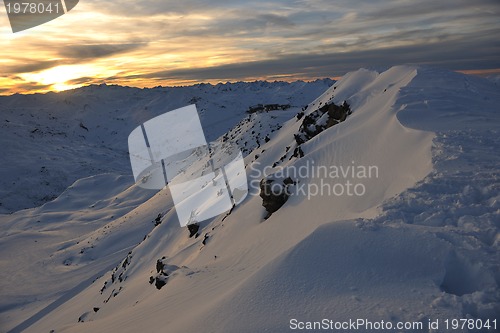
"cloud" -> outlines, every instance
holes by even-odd
[[[259,16],[258,14],[256,21],[260,21],[266,24],[269,24],[277,26],[286,27],[292,27],[296,25],[292,22],[285,16],[273,14],[260,14]]]
[[[2,69],[5,74],[13,74],[24,73],[35,72],[50,68],[55,66],[59,64],[57,60],[39,61],[33,61],[25,59],[21,59],[16,62],[19,62],[22,64],[7,66]],[[20,62],[27,61],[27,63],[22,63]]]
[[[9,92],[10,93],[15,93],[11,90],[15,90],[15,92],[22,93],[28,93],[36,91],[50,90],[51,89],[51,85],[44,84],[40,84],[35,82],[27,82],[23,83],[17,84],[13,87],[11,87],[8,91],[4,91],[0,93],[5,93]]]
[[[59,51],[59,56],[64,58],[81,59],[92,59],[105,57],[116,54],[128,52],[147,45],[147,43],[131,43],[129,44],[94,44],[74,45],[70,45],[63,48]]]
[[[498,1],[494,0],[477,0],[473,1],[465,0],[455,0],[451,1],[421,1],[417,5],[413,2],[390,1],[383,7],[369,12],[366,16],[378,20],[391,19],[415,19],[419,20],[422,16],[430,15],[439,18],[447,18],[455,16],[457,12],[464,13],[471,16],[477,16],[477,11],[481,11],[482,8],[488,8],[488,11],[499,13]]]
[[[440,65],[449,69],[500,68],[500,59],[492,55],[492,49],[481,50],[477,48],[477,42],[470,41],[465,44],[456,44],[451,42],[431,44],[423,46],[407,46],[342,53],[314,54],[295,54],[285,55],[276,59],[224,65],[211,67],[162,71],[141,75],[145,78],[160,80],[164,79],[173,80],[197,80],[201,81],[212,80],[224,81],[229,80],[265,77],[271,74],[276,76],[283,75],[295,75],[302,78],[333,77],[339,76],[361,67],[370,68],[385,68],[393,65],[410,63],[419,64]],[[478,60],[484,64],[478,67]]]
[[[384,67],[402,63],[433,64],[453,69],[482,69],[499,67],[500,42],[496,36],[500,35],[500,28],[498,0],[422,0],[416,3],[406,0],[266,0],[187,0],[183,1],[161,0],[115,0],[105,1],[89,0],[81,3],[66,17],[9,39],[0,40],[0,59],[4,59],[1,71],[7,75],[39,72],[61,64],[97,68],[98,71],[75,74],[67,83],[76,85],[106,81],[118,84],[144,85],[185,82],[240,80],[256,78],[310,78],[340,75],[360,67]]]
[[[163,0],[130,0],[112,1],[88,0],[88,4],[101,11],[111,15],[142,16],[173,14],[184,15],[192,13],[205,13],[213,11],[218,11],[225,10],[229,8],[248,7],[255,7],[255,3],[247,2],[243,0],[228,1],[226,0],[185,0],[181,1]]]
[[[83,85],[98,84],[105,83],[106,80],[107,82],[107,79],[103,79],[101,78],[97,79],[92,77],[79,77],[81,78],[73,79],[69,80],[65,82],[66,84],[70,86],[77,85]]]

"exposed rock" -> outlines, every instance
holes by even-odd
[[[292,106],[289,104],[264,104],[266,105],[261,104],[257,104],[257,105],[250,106],[246,112],[251,114],[252,113],[266,112],[271,111],[282,110],[286,110],[290,108]]]
[[[260,185],[260,196],[263,200],[262,204],[268,213],[265,219],[269,218],[271,214],[275,212],[282,207],[284,203],[288,200],[289,195],[288,187],[296,183],[289,177],[282,180],[277,179],[269,177],[261,180]]]
[[[352,112],[348,103],[344,101],[344,103],[340,106],[333,103],[323,105],[318,109],[305,116],[299,129],[299,133],[294,135],[295,140],[298,146],[299,145],[306,142],[323,131],[345,120]]]
[[[87,312],[83,313],[78,319],[78,322],[85,322],[85,321],[89,315],[89,312]]]
[[[168,266],[166,262],[166,258],[162,257],[161,259],[157,259],[156,266],[156,272],[158,272],[154,275],[149,277],[149,283],[151,284],[155,283],[154,284],[157,289],[161,289],[167,282],[169,276],[169,272],[167,272],[167,267],[169,267],[168,270],[177,268],[175,267],[177,266]]]
[[[154,225],[157,226],[162,223],[161,219],[162,217],[160,212],[157,217],[156,217],[154,221]]]
[[[166,279],[161,276],[159,276],[155,278],[155,287],[159,290],[164,286],[166,285]]]
[[[79,125],[82,129],[85,129],[86,131],[90,131],[89,130],[81,121]]]
[[[158,273],[162,272],[164,267],[164,264],[159,258],[156,263],[156,269],[157,273]]]
[[[296,147],[294,151],[292,156],[290,157],[296,157],[300,158],[304,156],[304,153],[300,145],[297,147]]]
[[[194,223],[192,224],[188,224],[187,227],[190,234],[189,237],[190,238],[196,235],[195,239],[196,237],[197,239],[197,233],[199,229],[199,225],[198,223]]]

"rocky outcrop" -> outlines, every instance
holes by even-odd
[[[333,103],[323,105],[322,107],[310,113],[304,117],[298,133],[294,137],[298,146],[306,142],[323,131],[337,124],[346,120],[347,116],[351,114],[352,112],[348,103],[346,101],[340,106]]]
[[[155,287],[159,290],[164,286],[166,285],[168,280],[169,276],[168,268],[166,264],[166,259],[167,258],[163,257],[162,258],[157,260],[156,265],[156,273],[154,276],[150,276],[149,281],[150,285],[154,283]]]
[[[187,227],[190,234],[189,233],[189,238],[192,238],[194,235],[196,239],[199,235],[198,232],[199,228],[199,224],[195,223],[191,223],[193,224],[188,224]]]
[[[293,158],[302,158],[306,153],[302,148],[301,144],[305,143],[325,130],[341,122],[345,121],[348,116],[352,114],[349,104],[345,100],[342,105],[339,106],[333,103],[328,103],[322,106],[306,115],[306,111],[309,107],[304,107],[296,116],[297,121],[303,120],[302,121],[298,131],[294,135],[295,147],[290,154],[290,152],[293,145],[287,146],[284,155],[278,160],[273,163],[271,167],[275,167],[287,159],[290,160]]]
[[[267,213],[265,219],[269,218],[271,215],[284,205],[284,204],[288,199],[290,195],[288,188],[291,185],[296,183],[289,177],[282,180],[273,177],[269,177],[261,180],[260,185],[260,196],[263,200],[262,206],[266,209]]]

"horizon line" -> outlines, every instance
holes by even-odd
[[[123,82],[124,84],[105,82],[92,82],[74,87],[70,87],[66,89],[55,89],[52,84],[49,89],[29,91],[13,92],[6,91],[5,93],[0,92],[0,97],[7,97],[17,95],[32,95],[54,93],[56,94],[94,86],[110,86],[146,90],[146,89],[165,88],[173,88],[190,87],[205,84],[215,86],[221,84],[253,83],[258,82],[267,82],[272,83],[283,82],[287,83],[302,82],[311,82],[329,79],[335,81],[339,81],[345,74],[341,76],[307,78],[295,77],[291,77],[288,79],[284,77],[280,78],[275,76],[270,75],[269,77],[241,79],[230,79],[225,81],[216,79],[214,80],[203,80],[199,82],[191,80],[180,80],[178,84],[155,85],[153,84],[135,85]],[[472,75],[486,78],[491,75],[500,74],[500,68],[493,68],[489,69],[471,69],[449,70],[451,71],[468,75]],[[145,81],[150,81],[146,79]]]

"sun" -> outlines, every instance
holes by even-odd
[[[35,73],[28,73],[20,75],[25,81],[34,82],[40,85],[50,85],[55,91],[61,91],[79,87],[87,83],[82,79],[87,78],[98,79],[103,77],[104,73],[106,76],[113,75],[110,71],[94,65],[60,65],[55,67]]]

